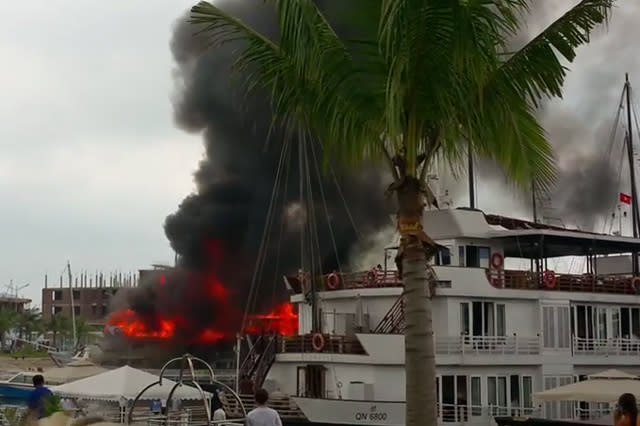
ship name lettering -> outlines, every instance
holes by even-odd
[[[387,420],[387,413],[385,412],[372,412],[368,413],[364,412],[356,412],[355,415],[355,420],[362,421],[364,420],[383,422]]]

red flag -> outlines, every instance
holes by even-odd
[[[620,202],[626,204],[631,204],[632,199],[631,195],[626,194],[624,193],[620,193]]]

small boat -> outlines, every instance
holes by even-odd
[[[0,404],[5,405],[25,405],[30,393],[33,388],[33,377],[42,372],[34,371],[19,372],[7,380],[3,381],[0,381]],[[47,383],[50,384],[60,384],[58,383]]]

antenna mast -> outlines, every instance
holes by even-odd
[[[638,228],[639,218],[635,172],[634,160],[632,128],[631,99],[631,87],[628,73],[625,74],[625,89],[627,113],[627,134],[625,140],[627,147],[631,185],[632,198],[631,202],[632,208],[632,221],[633,237],[638,239]],[[632,271],[634,276],[638,274],[639,270],[638,263],[638,252],[632,252]]]

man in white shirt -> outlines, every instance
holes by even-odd
[[[263,389],[259,389],[255,394],[256,408],[252,410],[247,414],[246,421],[246,426],[283,426],[279,415],[276,410],[266,406],[269,396],[267,391]]]

